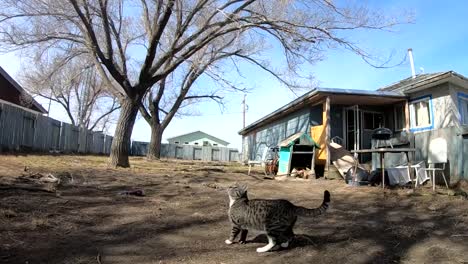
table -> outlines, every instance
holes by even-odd
[[[351,153],[358,153],[356,154],[365,153],[379,153],[380,155],[381,166],[382,174],[382,185],[384,189],[385,187],[385,153],[405,153],[406,155],[408,166],[408,173],[409,179],[411,179],[410,174],[411,162],[409,158],[409,152],[416,152],[416,148],[378,148],[374,149],[368,149],[356,150],[352,150]],[[356,159],[356,164],[358,161],[358,159]]]

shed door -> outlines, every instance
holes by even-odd
[[[212,149],[212,161],[219,161],[220,159],[220,153],[219,149]]]
[[[175,158],[178,159],[183,159],[183,147],[176,146],[175,151]]]
[[[193,159],[196,160],[202,160],[202,148],[194,148],[193,151]]]
[[[229,161],[238,161],[238,157],[239,155],[238,151],[234,150],[230,150],[229,153]]]

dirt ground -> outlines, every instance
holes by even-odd
[[[407,189],[386,190],[376,187],[348,187],[343,181],[318,179],[309,181],[299,180],[280,181],[264,179],[259,171],[247,177],[247,168],[239,165],[167,160],[149,163],[142,158],[131,158],[131,169],[113,169],[106,167],[106,157],[76,156],[20,156],[0,155],[0,185],[7,187],[28,168],[30,172],[52,173],[63,180],[56,193],[34,192],[11,188],[0,189],[0,263],[227,263],[468,263],[468,201],[459,196],[447,196],[442,188],[434,195],[427,186],[414,192]],[[227,216],[228,198],[223,188],[236,182],[248,184],[250,198],[285,198],[298,205],[316,208],[321,202],[324,190],[331,191],[332,207],[325,216],[298,220],[295,229],[296,237],[289,249],[257,254],[255,249],[267,242],[266,236],[250,231],[247,244],[225,245],[224,240],[229,236],[230,226]],[[122,195],[118,193],[132,188],[143,188],[147,196],[141,197]]]

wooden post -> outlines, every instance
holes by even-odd
[[[325,102],[325,116],[326,114],[325,126],[326,126],[325,130],[326,136],[325,134],[326,153],[327,151],[326,164],[326,170],[329,171],[330,159],[330,149],[329,147],[331,135],[330,120],[330,98],[328,95]]]
[[[405,127],[406,131],[409,131],[410,127],[410,122],[409,105],[408,100],[406,100],[405,105]]]
[[[314,145],[313,150],[311,164],[311,176],[314,178],[318,178],[316,177],[315,168],[315,156],[316,148]]]
[[[411,137],[409,133],[410,131],[410,117],[409,104],[407,99],[405,102],[405,131],[406,129],[408,139],[410,143],[410,148],[414,147],[414,142],[412,139],[412,135]],[[412,153],[412,157],[414,160],[415,156],[415,153]],[[409,161],[409,158],[408,159]]]

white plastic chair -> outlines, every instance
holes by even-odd
[[[425,162],[423,161],[421,161],[417,163],[410,167],[415,169],[415,187],[416,187],[423,184],[430,179],[427,175]]]
[[[431,172],[433,178],[431,179],[433,187],[433,191],[435,191],[435,178],[436,172],[440,172],[442,175],[447,188],[449,188],[444,172],[447,161],[447,141],[443,138],[436,138],[431,140],[429,145],[428,162],[428,168],[422,168],[423,171]],[[442,168],[436,166],[436,164],[442,164]]]
[[[266,146],[265,145],[262,156],[260,161],[256,160],[250,160],[247,162],[249,167],[248,171],[248,175],[250,175],[251,170],[252,166],[256,165],[260,165],[262,166],[264,170],[265,176],[267,176],[265,168],[266,162],[267,153],[269,148]]]

